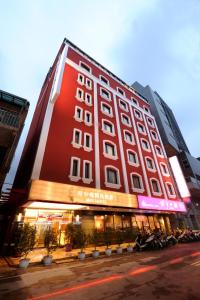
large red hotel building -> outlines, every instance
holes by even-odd
[[[175,156],[169,163],[166,155],[154,117],[151,113],[149,103],[140,96],[128,85],[69,41],[65,39],[62,44],[54,63],[47,75],[41,91],[16,176],[14,184],[14,190],[17,199],[21,198],[17,219],[37,224],[39,236],[43,231],[47,223],[51,223],[54,228],[63,231],[67,222],[80,222],[85,230],[89,232],[94,226],[102,231],[106,227],[122,228],[131,226],[139,228],[160,228],[164,230],[169,230],[177,215],[186,211],[183,198],[188,196],[185,182]]]

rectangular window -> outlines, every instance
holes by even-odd
[[[83,101],[83,99],[84,93],[82,89],[78,88],[77,87],[76,97],[79,101]]]
[[[92,95],[87,93],[85,95],[85,103],[90,106],[92,105]]]
[[[74,141],[76,144],[80,144],[80,132],[79,131],[75,131],[75,139]]]
[[[78,121],[82,121],[82,112],[83,112],[82,108],[78,107],[77,106],[75,110],[75,114],[74,118]]]
[[[86,133],[84,135],[84,150],[87,151],[91,151],[92,149],[92,136],[90,134]]]
[[[108,154],[112,156],[115,156],[115,149],[114,145],[108,144],[110,143],[105,143],[105,150],[106,154]]]
[[[92,89],[92,81],[90,79],[86,78],[86,86],[88,89]]]
[[[124,92],[121,88],[117,87],[118,94],[119,93],[122,95],[124,95]]]
[[[78,83],[82,85],[84,84],[84,76],[82,74],[78,74]]]
[[[107,104],[102,104],[102,107],[103,113],[104,111],[107,115],[111,115],[111,107],[106,105]]]
[[[127,108],[127,104],[123,101],[120,100],[120,105],[121,109],[125,110],[125,111],[129,110]]]
[[[73,159],[72,172],[72,176],[76,177],[77,175],[78,177],[78,167],[79,161],[75,159]]]
[[[128,117],[124,115],[122,115],[122,120],[123,124],[128,125],[130,125],[130,121]]]
[[[135,153],[131,152],[128,152],[128,158],[129,162],[134,163],[136,164],[137,162]]]
[[[107,168],[107,182],[110,183],[114,184],[118,184],[118,182],[117,171],[112,169]]]
[[[132,179],[133,187],[136,189],[142,189],[142,186],[140,177],[136,175],[132,175]]]
[[[113,126],[113,125],[105,121],[103,121],[103,127],[104,131],[105,131],[112,134],[114,133]]]
[[[92,114],[90,112],[86,111],[85,112],[85,124],[88,125],[92,125]]]
[[[147,158],[146,160],[147,168],[152,169],[154,169],[154,165],[152,160]]]
[[[110,93],[104,89],[101,89],[101,96],[106,99],[109,100],[110,100]]]
[[[91,177],[90,174],[90,163],[89,162],[85,162],[85,168],[84,177],[88,179]]]
[[[104,77],[100,75],[100,79],[104,84],[109,85],[109,81]]]
[[[80,66],[86,71],[90,73],[91,73],[91,68],[86,64],[82,62],[80,62]]]
[[[125,141],[129,143],[133,143],[133,137],[131,133],[127,132],[125,132],[124,137],[125,137]]]

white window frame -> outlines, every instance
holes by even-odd
[[[82,131],[77,128],[74,128],[73,132],[73,136],[71,144],[73,145],[73,147],[78,149],[82,147]],[[75,138],[76,132],[79,132],[80,134],[79,143],[77,143],[75,142]]]
[[[85,101],[84,100],[84,93],[83,89],[79,88],[77,88],[76,93],[76,99],[81,102]],[[79,91],[81,91],[82,96],[80,98],[79,95]]]
[[[157,132],[153,130],[150,130],[152,140],[157,141],[158,143],[159,140]],[[156,138],[155,138],[153,134],[157,135],[156,136]]]
[[[135,145],[135,141],[133,133],[128,130],[123,130],[124,136],[124,141],[129,144],[131,145]],[[126,133],[130,134],[132,137],[132,142],[126,139]]]
[[[137,128],[139,133],[143,135],[147,135],[146,129],[144,125],[142,123],[138,122],[137,123]],[[142,127],[144,131],[141,131],[140,129],[140,125]]]
[[[150,127],[155,128],[154,122],[153,119],[152,119],[148,117],[147,118],[147,122]]]
[[[106,165],[105,167],[104,165],[104,170],[105,182],[104,182],[106,187],[117,189],[120,189],[121,185],[120,174],[119,169],[115,167],[112,165]],[[107,180],[107,169],[110,169],[108,168],[115,170],[117,173],[118,182],[117,184],[111,183],[110,184]]]
[[[155,163],[153,159],[151,159],[153,158],[149,156],[145,156],[145,161],[147,170],[154,173],[157,172],[155,165]],[[150,168],[148,165],[148,164],[147,160],[151,160],[152,162],[153,168]]]
[[[100,96],[104,99],[108,101],[112,101],[111,98],[111,93],[105,88],[100,87]],[[103,91],[107,92],[109,97],[108,98],[103,95]]]
[[[107,116],[112,117],[113,117],[113,111],[112,106],[105,102],[101,101],[101,112]],[[110,112],[112,112],[110,114],[104,111],[103,108],[104,105],[110,108]]]
[[[103,140],[103,153],[104,157],[114,160],[117,160],[118,159],[117,148],[116,144],[113,142],[109,140]],[[114,146],[114,150],[115,154],[114,156],[107,153],[106,152],[106,143],[110,144],[110,145]]]
[[[79,61],[79,66],[86,72],[91,73],[92,70],[90,66],[86,63],[82,61]],[[85,65],[89,70],[89,71],[84,68],[83,65]]]
[[[91,134],[86,132],[85,134],[84,132],[84,136],[83,149],[88,152],[89,152],[93,150],[92,147],[92,135]],[[86,145],[86,137],[89,136],[90,138],[90,145],[88,148]]]
[[[116,88],[119,95],[124,96],[125,97],[125,91],[122,88],[119,87]],[[122,91],[120,92],[120,91]],[[121,93],[122,92],[122,93]]]
[[[131,103],[137,106],[139,106],[139,104],[138,100],[133,97],[131,97]]]
[[[80,106],[75,106],[75,108],[74,119],[78,122],[82,122],[83,120],[83,108],[79,107]],[[77,115],[77,111],[80,110],[81,112],[81,114],[80,119]]]
[[[83,74],[79,73],[78,74],[77,82],[81,85],[84,85],[85,78]],[[82,77],[83,80],[81,80]]]
[[[128,164],[132,166],[137,167],[140,165],[139,162],[138,156],[137,152],[131,149],[128,149],[126,150],[127,154],[127,158]],[[136,163],[133,162],[129,160],[129,153],[130,153],[134,154],[136,159]]]
[[[176,195],[174,187],[171,182],[165,182],[165,185],[167,192],[168,197],[173,199],[176,198]],[[172,187],[173,193],[172,195],[169,190],[168,185],[170,185]]]
[[[102,131],[106,134],[107,134],[111,136],[115,136],[115,129],[114,124],[110,121],[106,119],[102,119]],[[113,132],[112,133],[108,131],[107,132],[105,128],[104,127],[104,123],[106,122],[112,126],[112,130]]]
[[[123,113],[121,113],[121,120],[122,124],[126,125],[124,126],[132,127],[130,117],[127,115]],[[126,117],[128,120],[128,124],[125,122],[124,121],[123,117]]]
[[[92,80],[86,77],[85,81],[85,85],[87,89],[92,90]],[[89,83],[89,84],[88,85],[88,83]]]
[[[84,121],[85,125],[90,126],[92,126],[92,113],[89,111],[85,110],[84,115]],[[87,119],[87,114],[89,114],[90,118],[89,116],[90,120],[88,123]]]
[[[155,145],[155,151],[158,157],[162,157],[163,159],[164,155],[163,150],[159,145]],[[162,154],[158,153],[158,147],[160,149]]]
[[[101,82],[102,83],[108,86],[110,86],[109,80],[105,77],[103,75],[99,75],[99,78]],[[102,78],[108,82],[106,84],[103,80],[102,82]]]
[[[152,194],[156,196],[161,196],[162,194],[161,186],[159,180],[156,178],[150,178],[150,182]],[[158,185],[159,192],[156,192],[153,190],[153,186],[152,181],[156,181]]]
[[[83,160],[83,174],[82,181],[87,184],[89,184],[93,181],[92,174],[92,161],[87,160]],[[90,176],[89,178],[85,178],[85,167],[86,163],[89,163],[89,168]]]
[[[131,182],[131,186],[133,191],[139,193],[143,193],[144,191],[144,186],[143,182],[142,177],[139,173],[133,172],[131,173],[130,174]],[[134,175],[138,176],[140,181],[141,187],[142,188],[138,188],[134,187],[133,182],[132,175]]]
[[[128,104],[124,101],[121,99],[119,99],[119,105],[122,110],[126,112],[130,111],[128,109]],[[124,106],[122,104],[122,103],[125,104],[125,109]]]
[[[169,170],[167,164],[163,162],[160,162],[160,166],[161,170],[163,176],[168,177],[170,176]],[[165,174],[163,167],[164,165],[164,169],[165,167],[167,171]]]
[[[89,106],[92,106],[93,105],[92,100],[92,95],[89,93],[85,93],[85,104]],[[89,96],[90,100],[88,103],[87,96]]]
[[[70,173],[68,177],[69,177],[71,181],[76,182],[80,180],[81,179],[80,174],[80,158],[72,156],[71,158],[70,167]],[[72,174],[73,168],[73,161],[76,160],[78,161],[78,174],[77,176],[73,176]]]
[[[135,117],[139,120],[143,120],[142,114],[139,110],[135,109],[134,108],[134,113]],[[140,117],[139,117],[137,113],[139,113]]]
[[[151,149],[150,144],[148,140],[144,138],[141,138],[141,145],[143,150],[149,152],[151,152]],[[148,146],[149,146],[148,149],[144,147],[143,141],[147,142]]]

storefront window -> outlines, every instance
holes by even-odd
[[[95,226],[96,229],[100,231],[104,231],[104,216],[94,216]]]
[[[122,215],[122,220],[123,228],[127,228],[131,227],[131,217],[129,216]]]
[[[105,227],[107,228],[110,227],[108,228],[113,228],[114,226],[114,216],[112,215],[105,215]]]
[[[117,229],[121,229],[122,227],[122,220],[120,215],[114,215],[114,228]]]

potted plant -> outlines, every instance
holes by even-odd
[[[128,244],[127,248],[127,252],[131,253],[132,251],[133,253],[133,246],[130,244],[133,240],[133,232],[132,228],[126,228],[125,233],[125,240]]]
[[[112,248],[109,248],[110,244],[111,245],[113,237],[113,229],[108,227],[108,228],[105,229],[104,234],[104,242],[106,246],[105,254],[108,256],[110,256],[112,253]]]
[[[115,235],[115,240],[118,245],[117,249],[116,250],[117,254],[122,254],[123,250],[123,247],[122,249],[121,245],[124,241],[124,232],[121,230],[116,230]]]
[[[73,247],[73,241],[75,233],[75,228],[73,224],[74,223],[69,223],[66,225],[65,232],[65,251],[71,251]]]
[[[80,260],[84,260],[85,258],[85,252],[83,251],[85,247],[87,240],[87,236],[84,231],[81,227],[80,227],[76,228],[76,229],[74,238],[76,246],[79,248],[80,248],[80,252],[78,253],[78,257]]]
[[[96,249],[99,244],[101,236],[101,233],[96,229],[94,229],[90,238],[91,243],[94,245],[94,249],[92,253],[92,255],[95,259],[96,258],[99,256],[99,251]]]
[[[43,259],[42,260],[44,265],[51,265],[53,259],[51,253],[57,249],[58,245],[57,240],[57,236],[52,227],[49,226],[45,231],[44,236],[44,245],[47,251],[47,255],[43,257]]]
[[[30,259],[27,258],[28,254],[33,250],[36,240],[36,228],[27,223],[23,224],[22,224],[16,228],[13,238],[13,242],[15,246],[15,253],[21,257],[22,257],[19,262],[19,267],[22,268],[27,268],[29,264]]]

